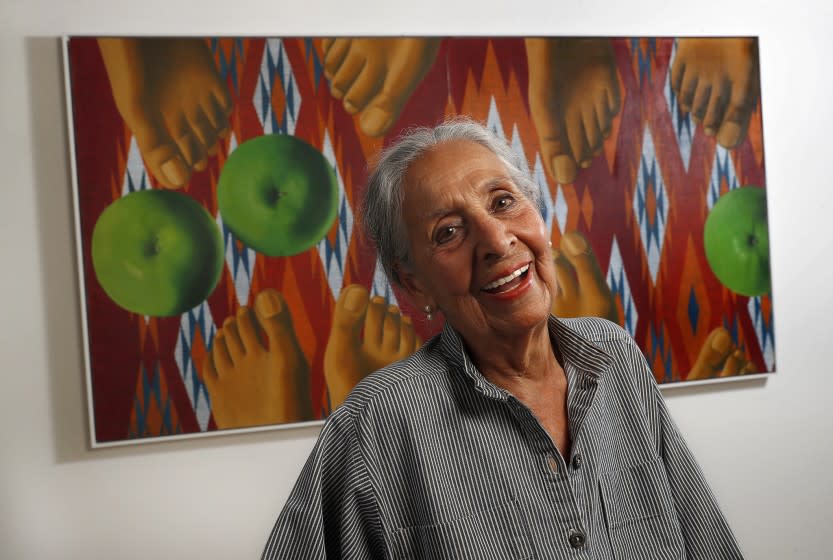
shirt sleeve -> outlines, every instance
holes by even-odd
[[[337,411],[326,423],[313,450],[302,471],[269,537],[262,558],[264,560],[295,560],[299,559],[320,560],[336,558],[374,559],[386,557],[378,510],[365,463],[361,454],[354,422],[350,416]]]
[[[691,560],[709,559],[722,560],[743,559],[735,538],[700,468],[668,411],[659,389],[654,385],[658,411],[660,454],[664,462],[685,544],[687,558]]]

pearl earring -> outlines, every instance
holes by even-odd
[[[426,313],[426,318],[428,322],[432,321],[433,317],[432,309],[430,305],[426,305],[424,308],[424,312]]]

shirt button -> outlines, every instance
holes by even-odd
[[[581,467],[583,460],[581,455],[577,453],[574,457],[573,456],[572,463],[573,469],[577,470]]]
[[[553,473],[558,473],[558,462],[555,456],[551,454],[547,454],[547,462],[550,468]]]
[[[568,540],[571,546],[576,549],[581,548],[585,545],[586,541],[586,537],[582,531],[575,529],[571,529],[568,538]]]

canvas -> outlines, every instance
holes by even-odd
[[[522,155],[542,194],[541,211],[550,232],[561,291],[552,306],[556,316],[596,315],[617,322],[635,338],[660,384],[739,378],[775,371],[758,54],[756,38],[459,37],[208,38],[72,37],[65,42],[92,445],[96,446],[251,429],[291,426],[324,419],[365,374],[411,353],[442,328],[443,318],[414,308],[386,276],[361,230],[361,199],[372,158],[404,130],[462,114],[484,123]]]

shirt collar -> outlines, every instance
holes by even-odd
[[[608,353],[551,314],[547,322],[551,339],[555,341],[564,361],[564,365],[571,364],[583,373],[598,381],[613,359]],[[446,321],[440,337],[438,348],[452,369],[460,371],[473,380],[478,390],[493,398],[506,399],[509,393],[488,381],[472,362],[460,334]]]

